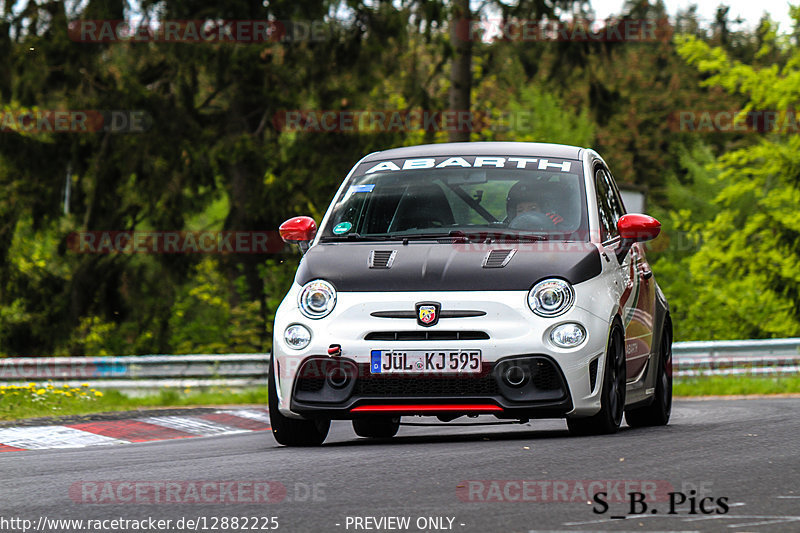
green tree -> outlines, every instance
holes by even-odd
[[[720,47],[712,47],[696,37],[687,36],[678,38],[678,52],[707,77],[703,84],[718,86],[747,98],[743,112],[773,110],[783,112],[778,129],[766,132],[756,143],[726,153],[717,159],[719,190],[713,201],[717,211],[711,220],[692,228],[701,245],[688,262],[691,285],[694,289],[695,302],[686,312],[686,325],[691,324],[687,338],[756,338],[800,335],[800,189],[800,139],[794,109],[800,108],[800,49],[799,44],[774,37],[764,43],[759,55],[776,54],[781,46],[790,53],[784,65],[754,66],[733,59]],[[691,208],[677,213],[683,219],[695,217]],[[792,8],[794,20],[800,27],[800,8]]]

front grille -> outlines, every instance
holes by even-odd
[[[394,310],[390,311],[377,311],[369,313],[371,316],[381,318],[406,319],[416,319],[417,315],[415,311],[411,310]],[[442,310],[441,309],[439,319],[452,318],[467,318],[485,316],[487,312],[479,310]]]
[[[510,400],[519,402],[536,401],[554,401],[565,398],[567,394],[566,384],[555,362],[548,357],[535,355],[533,356],[517,356],[503,359],[495,365],[494,373],[500,379],[499,386],[502,394]],[[503,378],[513,367],[517,367],[529,376],[523,385],[513,385]]]
[[[532,377],[532,382],[535,387],[542,391],[547,391],[560,390],[562,387],[561,379],[555,366],[551,363],[537,362]]]
[[[486,332],[480,331],[452,331],[430,330],[422,331],[390,331],[370,332],[365,336],[365,340],[392,341],[423,341],[428,340],[432,341],[455,340],[483,340],[491,338]]]
[[[555,362],[545,356],[531,354],[505,358],[495,363],[484,362],[480,374],[409,373],[405,374],[372,374],[368,363],[358,364],[351,360],[319,356],[311,357],[300,366],[292,400],[306,404],[346,405],[366,399],[408,400],[412,402],[424,399],[460,399],[464,401],[481,398],[501,398],[516,405],[560,401],[568,397],[566,384]],[[516,366],[524,369],[528,376],[522,385],[512,385],[503,377],[510,366]],[[337,370],[345,372],[347,379],[334,381],[331,374]]]
[[[325,377],[308,377],[300,376],[297,381],[297,392],[309,392],[313,393],[318,392],[322,390],[325,384]]]
[[[306,360],[299,369],[294,392],[294,396],[297,400],[324,403],[339,403],[346,400],[352,393],[352,389],[357,377],[357,365],[351,361],[327,357],[313,357]]]
[[[359,365],[359,377],[356,382],[353,394],[362,397],[450,397],[493,396],[499,394],[499,389],[496,381],[489,371],[476,376],[468,376],[436,377],[416,375],[407,375],[397,376],[376,374],[372,376],[368,365]]]

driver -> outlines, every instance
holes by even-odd
[[[527,213],[540,213],[549,218],[556,227],[565,219],[553,211],[547,212],[542,205],[541,185],[530,184],[520,181],[510,188],[507,197],[507,220],[510,224],[517,218]]]

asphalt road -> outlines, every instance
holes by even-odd
[[[800,398],[783,399],[676,401],[670,426],[653,429],[622,429],[616,436],[571,438],[563,421],[534,421],[528,425],[403,427],[395,439],[377,443],[355,437],[348,422],[335,422],[324,446],[315,449],[279,448],[267,432],[70,450],[45,450],[0,454],[0,531],[22,531],[20,523],[9,519],[27,519],[37,526],[40,519],[171,520],[168,531],[190,530],[185,521],[177,529],[175,521],[205,517],[196,530],[259,531],[274,530],[276,516],[279,531],[422,531],[495,532],[528,531],[800,531]],[[250,481],[273,481],[278,489],[268,495],[282,502],[251,504]],[[646,512],[632,516],[623,481],[631,492],[656,493]],[[203,502],[215,501],[216,494],[239,503],[196,503],[199,494],[191,492],[193,484],[211,486]],[[123,524],[83,522],[84,531],[124,531]],[[156,497],[165,498],[167,482],[174,483],[172,497],[183,503],[151,503]],[[687,501],[678,506],[679,494],[673,494],[676,514],[671,515],[667,492],[683,492]],[[221,522],[221,517],[264,517],[237,524]],[[601,514],[602,506],[592,496],[607,491],[608,510]],[[78,531],[73,527],[40,527],[40,531]],[[219,489],[225,484],[208,482],[238,482],[237,489]],[[388,517],[407,517],[409,526]],[[94,498],[107,503],[86,503]],[[619,492],[624,501],[614,501]]]

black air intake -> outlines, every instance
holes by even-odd
[[[598,368],[599,358],[600,357],[596,358],[590,363],[589,368],[590,390],[594,391],[596,383],[597,374]]]

